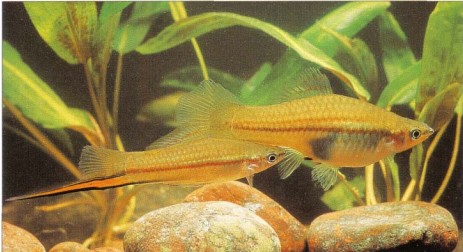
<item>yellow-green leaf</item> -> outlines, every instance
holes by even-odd
[[[351,208],[355,205],[356,199],[349,190],[344,183],[338,183],[330,190],[324,193],[321,198],[322,202],[326,205],[331,209],[336,211]],[[359,193],[360,197],[364,197],[365,187],[365,182],[362,176],[358,176],[353,179],[346,182]]]
[[[47,44],[54,50],[56,54],[67,62],[71,64],[83,63],[90,58],[93,44],[95,31],[97,26],[97,11],[95,2],[25,2],[24,4],[29,15],[36,29]]]
[[[3,94],[6,99],[21,110],[23,114],[36,123],[41,125],[46,128],[56,129],[59,128],[78,128],[90,132],[95,132],[97,131],[89,113],[84,110],[68,107],[54,91],[50,88],[48,84],[38,77],[28,65],[22,61],[20,55],[9,43],[4,41],[3,46]]]
[[[416,114],[419,114],[429,100],[430,100],[449,85],[455,82],[463,83],[463,2],[439,2],[430,16],[426,31],[423,49],[422,70],[418,85],[418,90],[416,104]]]
[[[443,90],[429,100],[423,108],[419,116],[418,120],[425,122],[435,130],[438,130],[453,117],[454,111],[459,99],[463,93],[463,85],[457,82],[448,86]]]

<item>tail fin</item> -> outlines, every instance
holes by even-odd
[[[56,188],[10,198],[6,201],[12,201],[44,196],[70,192],[95,188],[105,188],[128,184],[130,182],[123,176],[125,172],[125,156],[123,152],[107,149],[102,147],[90,146],[85,146],[83,149],[79,166],[83,174],[82,179],[78,182],[66,185]]]
[[[239,100],[230,92],[220,85],[211,80],[205,80],[197,88],[189,93],[182,96],[179,100],[176,112],[176,119],[179,125],[178,128],[169,134],[157,140],[147,147],[147,149],[152,149],[166,147],[181,142],[208,135],[213,135],[218,129],[214,128],[213,124],[219,120],[218,116],[223,117],[226,112],[226,108],[231,106],[240,104]]]
[[[79,164],[79,168],[83,174],[82,180],[88,180],[99,179],[117,176],[125,174],[125,170],[124,153],[119,151],[107,149],[103,147],[93,146],[85,146],[82,152]]]

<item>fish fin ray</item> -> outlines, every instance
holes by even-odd
[[[95,146],[85,146],[82,151],[82,152],[79,164],[79,168],[82,173],[82,179],[83,181],[95,179],[99,179],[117,176],[125,174],[124,161],[122,157],[124,153],[119,151],[107,149],[103,147]]]
[[[304,155],[302,153],[291,148],[284,147],[286,154],[285,153],[285,158],[277,165],[280,178],[282,179],[286,179],[288,177],[300,166],[304,159]]]
[[[210,123],[213,118],[211,118],[215,111],[220,111],[229,106],[236,104],[240,104],[239,100],[229,91],[220,85],[211,80],[205,80],[194,90],[184,95],[180,98],[176,112],[177,120],[180,126],[185,126],[197,128],[199,132],[202,128],[205,132],[210,127]]]
[[[336,183],[338,170],[339,168],[331,166],[327,164],[323,163],[316,165],[313,167],[312,174],[312,180],[315,181],[320,184],[321,187],[326,191],[334,184]]]
[[[144,149],[147,150],[151,150],[156,149],[163,148],[174,145],[181,142],[185,142],[197,139],[205,136],[207,134],[204,132],[202,132],[193,127],[179,127],[166,135],[156,140]]]
[[[275,103],[287,102],[292,100],[310,97],[321,95],[325,95],[332,94],[333,92],[329,81],[325,74],[321,73],[317,68],[309,68],[303,69],[301,73],[297,74],[293,81],[297,83],[289,88],[283,91],[281,96],[276,97]]]

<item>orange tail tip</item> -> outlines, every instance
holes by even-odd
[[[96,188],[107,188],[127,184],[127,182],[123,175],[125,174],[125,153],[120,151],[110,150],[102,147],[90,146],[84,146],[79,164],[79,168],[82,172],[83,175],[81,181],[50,190],[18,196],[7,199],[7,201],[11,201],[31,198],[56,194],[81,190]]]

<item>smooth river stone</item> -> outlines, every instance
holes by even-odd
[[[57,244],[50,249],[49,252],[90,252],[90,250],[80,243],[68,241],[66,242],[62,242]]]
[[[37,238],[27,231],[14,225],[10,224],[6,222],[2,222],[2,251],[5,252],[46,252],[44,247]]]
[[[264,220],[247,209],[229,202],[193,202],[178,204],[153,211],[145,215],[133,223],[124,236],[124,252],[171,251],[270,251],[280,251],[280,243],[276,233]]]
[[[185,202],[227,201],[237,204],[250,210],[266,221],[276,232],[280,240],[282,251],[304,251],[306,244],[306,228],[295,218],[280,205],[272,199],[256,189],[240,182],[234,181],[229,182],[206,185],[194,191],[185,198]]]
[[[451,251],[456,245],[458,237],[458,230],[455,220],[447,210],[437,205],[424,202],[393,202],[368,206],[358,207],[322,215],[315,219],[310,225],[308,237],[309,251],[380,251],[384,250],[393,251]]]

